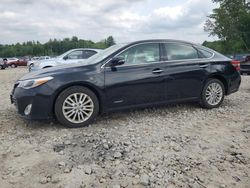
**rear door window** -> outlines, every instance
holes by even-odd
[[[98,52],[91,50],[86,50],[82,53],[85,54],[82,56],[86,59],[96,54]]]
[[[184,60],[193,59],[197,59],[199,58],[198,51],[192,46],[184,44],[172,43],[165,43],[164,46],[166,51],[165,52],[165,58],[163,59],[170,60]]]

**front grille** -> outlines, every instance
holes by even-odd
[[[12,98],[12,101],[15,106],[17,106],[17,100],[14,98]]]

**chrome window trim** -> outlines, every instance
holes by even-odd
[[[113,57],[108,59],[101,67],[101,69],[106,67],[104,66],[110,62],[112,58],[114,58],[118,56],[125,51],[133,47],[143,44],[147,44],[156,43],[160,44],[171,43],[184,45],[193,47],[194,48],[198,51],[198,45],[197,47],[193,44],[178,42],[171,41],[167,42],[162,41],[158,42],[144,42],[132,45],[126,48],[117,54]],[[215,54],[214,52],[206,50],[212,54],[212,56],[208,58],[200,58],[190,59],[174,60],[167,60],[155,62],[152,63],[154,64],[163,63],[167,63],[171,62],[176,63],[174,62],[193,61],[209,60],[213,58],[214,58]],[[120,67],[135,66],[144,65],[148,65],[151,63],[142,63],[138,64],[126,65],[117,66]]]

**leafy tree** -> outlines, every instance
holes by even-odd
[[[113,37],[111,36],[109,36],[106,40],[106,46],[109,47],[115,44],[115,41]]]
[[[216,36],[221,40],[220,44],[223,49],[221,50],[227,53],[231,53],[247,51],[250,52],[250,13],[245,3],[245,0],[214,0],[212,1],[220,4],[219,8],[214,9],[212,14],[208,16],[208,19],[205,24],[204,29],[206,31],[211,35]]]

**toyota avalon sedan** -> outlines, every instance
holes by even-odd
[[[241,81],[239,70],[240,66],[239,62],[230,59],[212,50],[202,46],[188,42],[173,40],[147,40],[115,45],[91,57],[83,64],[65,65],[33,72],[24,76],[15,83],[11,96],[11,100],[16,106],[19,114],[25,118],[30,119],[44,119],[55,118],[62,124],[70,128],[86,126],[95,119],[98,114],[122,109],[161,105],[166,103],[195,102],[199,103],[202,107],[210,109],[218,107],[223,103],[224,96],[238,91]]]

